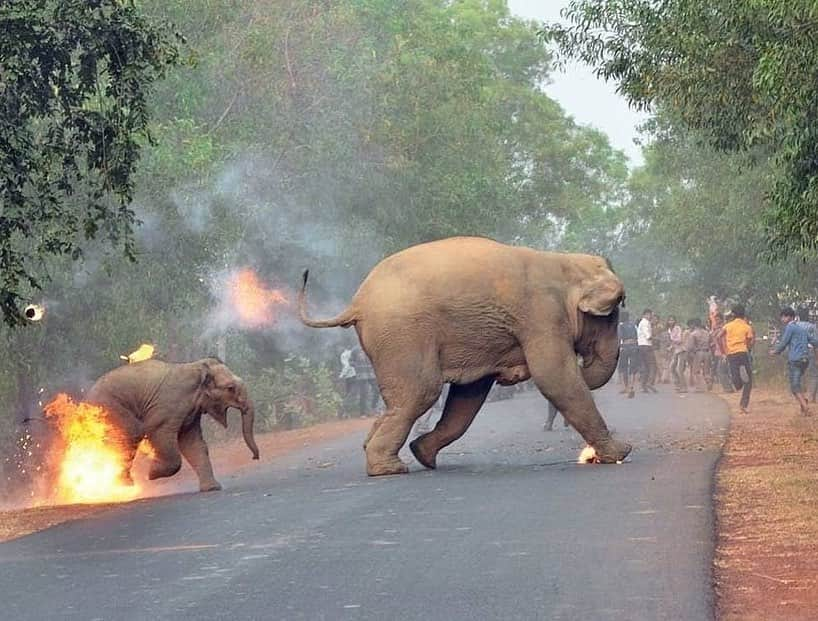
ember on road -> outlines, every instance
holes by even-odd
[[[0,593],[9,618],[19,619],[397,619],[709,619],[713,617],[711,567],[713,551],[712,476],[727,423],[727,409],[720,400],[700,393],[681,399],[669,392],[623,400],[613,387],[597,392],[597,402],[613,429],[634,442],[634,454],[622,465],[577,465],[575,459],[584,442],[570,429],[544,433],[545,401],[534,392],[486,405],[467,436],[441,453],[437,471],[425,471],[413,460],[409,476],[368,479],[362,472],[361,438],[357,433],[284,456],[239,473],[218,493],[169,496],[114,506],[100,514],[0,545]]]

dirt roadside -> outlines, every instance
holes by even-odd
[[[726,621],[784,619],[798,621],[815,620],[818,607],[818,444],[818,406],[814,405],[812,417],[802,417],[792,397],[779,391],[757,390],[753,392],[749,415],[739,414],[737,395],[724,395],[732,410],[731,426],[716,476],[716,505],[718,540],[714,564],[718,618]]]
[[[353,419],[325,423],[306,428],[274,433],[257,434],[256,438],[260,453],[260,462],[251,461],[247,448],[240,437],[218,444],[210,444],[210,454],[216,476],[224,483],[232,476],[245,469],[269,462],[305,447],[326,442],[354,433],[364,434],[371,424],[372,419]],[[105,510],[114,505],[106,504],[78,505],[47,506],[0,512],[0,542],[16,538],[54,526],[67,521],[86,518]],[[146,483],[141,499],[197,489],[195,474],[185,465],[180,473],[169,479]],[[135,479],[140,480],[145,464],[137,462],[134,467]]]

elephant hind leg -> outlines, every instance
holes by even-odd
[[[381,382],[382,393],[386,407],[385,413],[376,419],[364,444],[367,463],[367,475],[374,476],[408,473],[408,466],[397,457],[408,436],[415,421],[433,405],[440,395],[443,383],[438,370],[419,374],[408,371],[401,373],[381,373],[378,377],[387,376],[387,382]]]
[[[472,423],[477,413],[482,406],[494,382],[494,377],[486,377],[472,383],[460,385],[451,385],[442,416],[433,430],[417,438],[410,444],[410,448],[418,461],[426,467],[432,469],[436,468],[436,457],[439,451],[461,437],[467,430]]]
[[[178,430],[168,425],[162,425],[148,435],[148,439],[155,451],[155,455],[150,467],[148,475],[149,480],[173,476],[181,469],[182,463],[178,440]]]

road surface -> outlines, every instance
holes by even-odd
[[[668,391],[627,400],[610,387],[596,394],[609,426],[636,446],[628,464],[576,466],[581,440],[572,430],[542,431],[546,403],[533,393],[486,405],[467,435],[440,455],[438,471],[425,471],[413,460],[410,475],[370,479],[364,475],[360,436],[349,437],[293,454],[239,477],[222,479],[226,491],[143,500],[0,545],[0,598],[3,618],[18,621],[52,619],[141,619],[472,620],[493,619],[696,620],[713,618],[711,563],[713,550],[712,475],[727,422],[727,408],[715,397],[693,394],[682,398]]]

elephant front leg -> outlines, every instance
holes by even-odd
[[[623,459],[631,452],[631,445],[613,438],[599,412],[577,364],[575,353],[568,343],[563,344],[553,337],[532,341],[525,348],[525,354],[535,382],[541,392],[579,433],[588,444],[594,448],[600,461],[604,463],[614,463]]]
[[[433,430],[421,436],[410,443],[410,449],[418,461],[426,467],[432,469],[436,468],[436,457],[439,451],[461,437],[468,429],[485,400],[494,382],[493,377],[487,377],[472,383],[461,385],[451,385],[442,416]]]
[[[179,447],[182,455],[196,473],[199,480],[199,487],[201,492],[216,491],[222,489],[214,477],[208,449],[202,434],[200,419],[198,419],[188,428],[180,432],[178,439]]]

